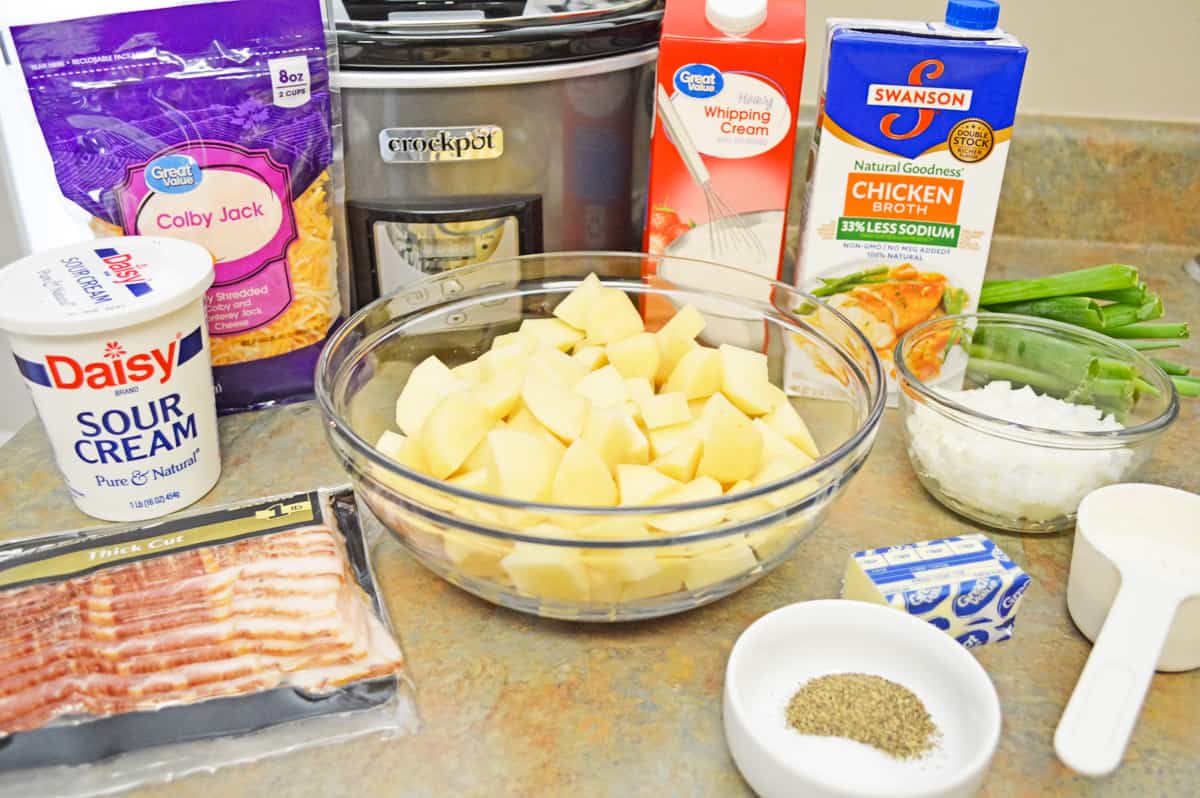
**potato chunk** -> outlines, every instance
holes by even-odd
[[[684,354],[663,387],[663,392],[674,391],[681,392],[690,400],[708,397],[721,389],[722,383],[722,373],[721,358],[718,351],[704,347],[697,347]]]
[[[771,411],[778,401],[768,377],[768,362],[765,354],[729,345],[722,345],[719,349],[722,373],[721,390],[730,401],[747,415],[754,416],[763,415]]]
[[[540,373],[532,372],[526,376],[521,394],[522,401],[538,421],[562,441],[571,442],[579,438],[590,407],[587,400],[566,386],[551,379]]]
[[[642,418],[647,429],[652,430],[692,421],[691,413],[686,399],[682,393],[663,393],[643,400],[640,404]]]
[[[432,475],[440,479],[444,479],[458,469],[495,424],[495,419],[489,409],[469,391],[459,391],[446,396],[430,413],[421,428],[418,439]]]
[[[655,335],[645,332],[608,343],[606,349],[607,359],[620,373],[625,378],[642,378],[653,379],[657,372],[660,357]]]
[[[534,434],[510,429],[494,429],[488,435],[488,478],[503,497],[531,501],[548,501],[561,455],[548,443]]]
[[[660,357],[656,380],[661,384],[667,380],[681,358],[690,350],[696,346],[695,340],[705,326],[703,316],[695,307],[688,305],[679,311],[655,334],[659,349]]]
[[[622,290],[610,288],[600,288],[593,300],[588,312],[586,325],[587,345],[605,345],[643,332],[644,328],[642,318],[630,298]]]
[[[697,475],[711,477],[719,482],[727,484],[750,478],[756,474],[760,466],[763,445],[761,436],[750,420],[740,412],[725,408],[718,408],[713,415],[703,439],[703,451],[696,470]]]
[[[444,397],[452,392],[467,387],[465,383],[453,375],[450,370],[435,356],[430,356],[415,367],[410,374],[396,402],[396,424],[407,436],[414,436],[418,434],[427,417],[433,409]]]
[[[601,281],[595,273],[591,273],[557,305],[553,312],[554,316],[577,330],[585,330],[589,313],[593,300],[602,287]]]
[[[561,504],[591,506],[616,506],[618,498],[618,490],[607,464],[594,449],[584,441],[578,440],[568,447],[559,464],[552,487],[551,501]]]

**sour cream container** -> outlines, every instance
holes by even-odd
[[[204,294],[214,280],[213,259],[205,248],[184,240],[143,237],[96,239],[29,256],[0,270],[0,328],[6,331],[19,369],[30,392],[71,496],[82,513],[110,521],[135,521],[167,514],[195,502],[211,489],[220,475],[220,461],[208,335],[204,314]]]

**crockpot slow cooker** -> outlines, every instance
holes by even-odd
[[[644,217],[654,70],[663,0],[343,0],[335,5],[344,132],[347,224],[356,304],[391,293],[428,274],[499,257],[558,250],[639,250]]]

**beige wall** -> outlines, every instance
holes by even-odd
[[[1030,49],[1019,109],[1024,113],[1200,122],[1200,0],[1001,0],[1001,26],[1019,37]],[[807,0],[809,50],[805,70],[804,103],[815,104],[824,46],[824,18],[831,16],[850,16],[942,20],[946,3],[942,0]]]

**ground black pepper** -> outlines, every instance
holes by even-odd
[[[911,690],[881,677],[858,673],[845,673],[823,676],[804,683],[791,699],[786,710],[787,724],[801,734],[847,738],[872,746],[897,759],[912,759],[921,757],[935,747],[938,730],[921,700]]]

